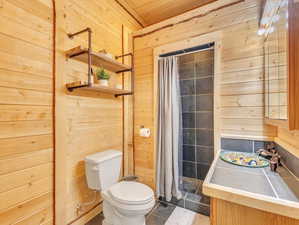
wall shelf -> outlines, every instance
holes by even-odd
[[[130,95],[133,93],[129,90],[127,90],[115,88],[94,84],[90,86],[89,87],[88,83],[82,83],[80,80],[79,82],[75,82],[66,84],[66,88],[71,92],[77,89],[77,90],[88,91],[99,92],[101,93],[112,94],[116,97],[126,95]]]
[[[103,53],[99,53],[91,52],[91,65],[99,67],[102,67],[112,72],[119,73],[130,71],[133,69],[129,66],[121,63],[116,60],[111,58],[107,56]],[[88,49],[85,49],[80,46],[74,48],[67,51],[66,54],[67,57],[81,62],[88,63],[88,56],[89,52]]]
[[[106,93],[115,95],[115,97],[127,95],[133,95],[134,91],[134,58],[132,53],[125,54],[115,57],[115,59],[109,57],[103,53],[99,53],[93,52],[91,46],[92,32],[90,28],[85,29],[68,35],[71,39],[76,36],[83,33],[88,33],[88,48],[83,48],[80,46],[74,48],[67,51],[66,56],[71,59],[72,59],[88,64],[88,81],[84,82],[80,81],[66,84],[67,89],[70,91],[77,89],[86,90],[96,92]],[[101,67],[108,70],[112,72],[118,73],[131,72],[131,90],[127,90],[114,88],[103,86],[93,84],[92,79],[93,74],[92,70],[92,66]],[[128,56],[131,57],[131,66],[118,62],[117,59],[123,58]]]

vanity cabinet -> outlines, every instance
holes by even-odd
[[[259,33],[265,36],[264,51],[264,87],[265,115],[265,119],[268,124],[286,128],[290,130],[295,130],[299,129],[299,1],[293,0],[267,0],[265,6],[263,16],[261,20],[261,26]]]
[[[283,216],[268,212],[238,204],[215,198],[211,198],[211,225],[299,225],[299,220]]]

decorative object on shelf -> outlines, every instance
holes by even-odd
[[[100,53],[107,54],[106,50],[104,49],[102,49],[97,52]]]
[[[132,53],[129,53],[118,56],[108,55],[102,52],[99,53],[93,52],[91,46],[92,32],[90,28],[85,29],[68,35],[70,39],[74,38],[74,37],[83,33],[88,33],[88,48],[83,48],[79,46],[69,50],[66,53],[67,58],[79,61],[88,64],[88,81],[86,82],[79,81],[68,84],[65,85],[70,92],[76,89],[85,90],[96,92],[101,92],[110,94],[114,94],[115,97],[129,95],[133,95],[134,91],[134,58]],[[92,70],[92,66],[102,67],[102,68],[114,73],[121,74],[127,72],[131,72],[131,90],[127,90],[115,88],[104,86],[98,86],[94,84],[93,79],[95,78]],[[131,66],[121,63],[117,60],[126,57],[131,57]]]
[[[100,68],[102,69],[98,69],[96,72],[96,76],[99,81],[100,81],[100,85],[105,86],[109,86],[109,84],[110,74],[106,71],[104,70],[106,69]]]
[[[114,54],[109,53],[104,49],[100,50],[97,52],[100,53],[104,54],[108,57],[112,59],[114,59],[116,58],[112,55]]]
[[[118,89],[122,89],[122,85],[120,84],[116,84],[115,88],[116,87]]]
[[[230,151],[222,151],[220,154],[220,158],[226,162],[236,165],[241,166],[253,168],[260,168],[269,166],[269,161],[260,157],[255,153],[236,152]]]
[[[91,60],[90,62],[91,66],[102,67],[112,72],[119,73],[126,72],[130,72],[132,71],[132,67],[125,64],[119,63],[116,59],[108,57],[107,54],[95,52],[90,51],[92,52],[90,54]],[[88,63],[89,51],[81,46],[79,46],[74,48],[67,51],[66,54],[67,57],[81,62],[89,64]],[[117,59],[121,57],[129,56],[133,57],[132,53],[116,57]]]

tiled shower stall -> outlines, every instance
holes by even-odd
[[[180,188],[184,195],[184,198],[174,202],[178,205],[207,215],[209,214],[209,198],[202,194],[202,184],[213,160],[214,154],[214,139],[213,110],[214,106],[213,102],[214,94],[214,48],[209,48],[197,52],[178,56],[181,99],[182,107],[183,129],[183,148],[181,154],[181,158],[179,163],[181,167],[181,184]]]

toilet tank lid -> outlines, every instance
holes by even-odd
[[[86,156],[85,158],[85,162],[89,163],[96,164],[103,162],[107,160],[113,159],[113,158],[122,156],[122,152],[117,150],[105,150],[107,151],[100,152],[90,155]]]

